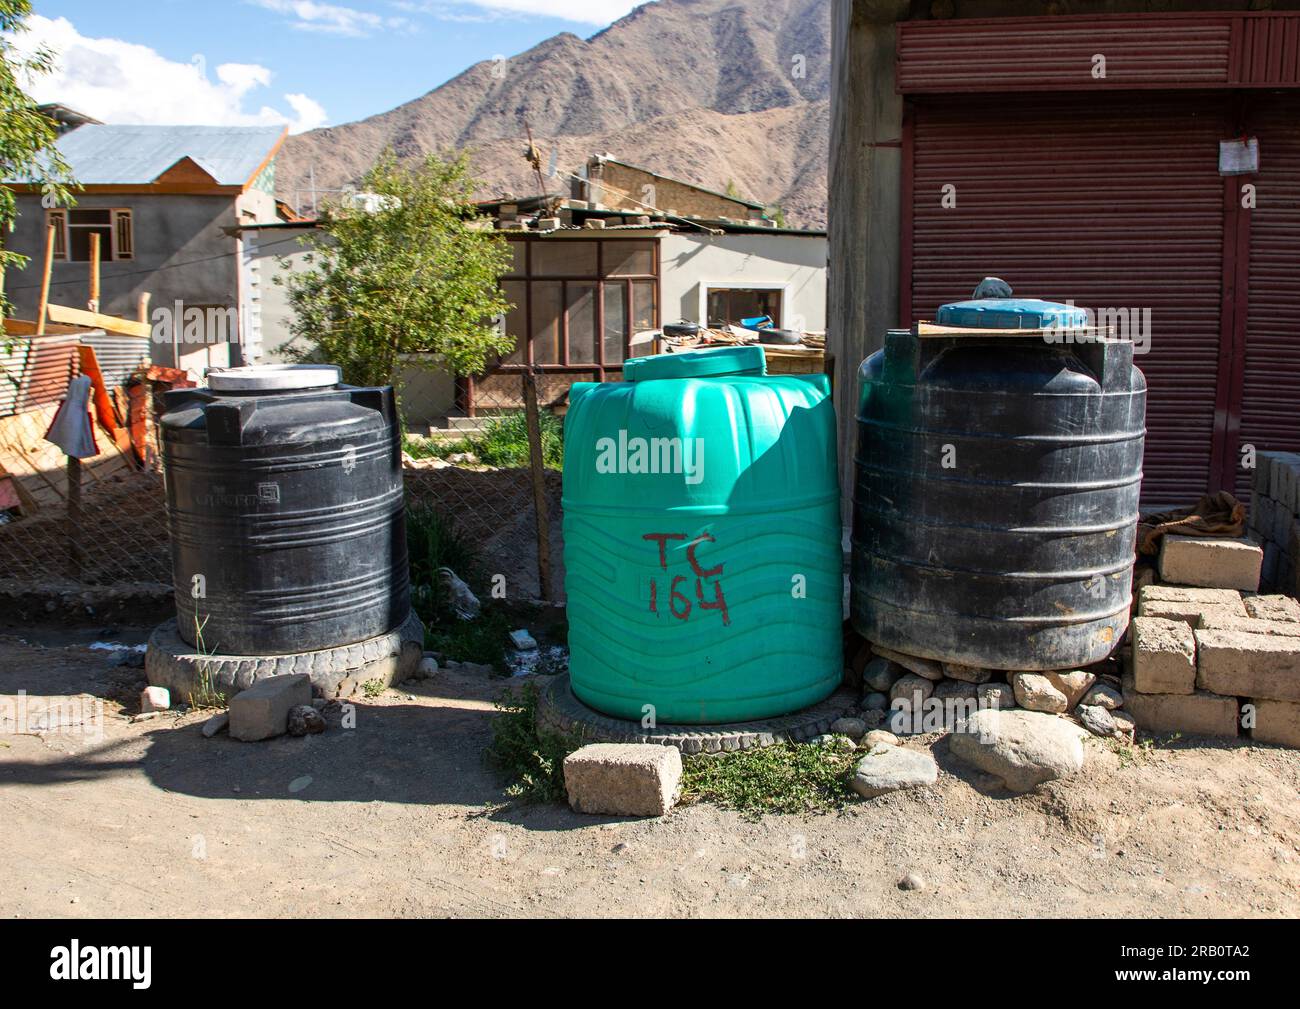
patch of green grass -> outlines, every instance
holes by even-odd
[[[450,439],[403,435],[403,451],[418,460],[436,458],[445,459],[452,454],[473,453],[484,465],[502,468],[522,468],[531,466],[527,429],[526,413],[518,411],[487,418],[482,432],[462,438]],[[539,411],[539,420],[544,466],[559,470],[563,463],[563,421],[550,411]]]
[[[374,699],[382,695],[386,688],[385,684],[381,681],[377,679],[371,679],[366,681],[362,685],[362,689],[364,696],[368,699]]]
[[[563,759],[583,744],[579,736],[539,731],[535,722],[540,693],[535,684],[526,684],[521,689],[506,693],[496,704],[499,713],[493,722],[493,740],[487,752],[489,763],[509,779],[507,795],[532,802],[563,802],[566,796],[563,777]]]
[[[779,744],[774,746],[713,755],[694,755],[686,758],[683,771],[682,802],[707,801],[739,812],[747,819],[756,820],[766,814],[789,814],[807,816],[838,811],[857,798],[848,783],[860,753],[831,745],[803,744]]]
[[[468,538],[446,513],[431,505],[414,503],[406,508],[406,531],[413,607],[426,624],[455,618],[450,610],[442,582],[437,573],[439,568],[448,567],[469,584],[478,575],[479,553],[476,544]]]
[[[402,450],[415,459],[420,460],[435,458],[443,459],[452,454],[472,451],[473,447],[466,438],[450,439],[434,438],[404,434],[402,440]]]
[[[441,615],[433,620],[426,620],[425,649],[443,654],[447,659],[493,666],[498,672],[506,673],[506,647],[511,626],[511,617],[502,607],[491,600],[484,600],[479,618],[464,622],[453,615]]]
[[[470,438],[471,449],[484,464],[499,467],[527,467],[531,465],[526,416],[522,411],[493,417],[487,421],[481,434]],[[549,411],[542,411],[538,414],[544,466],[555,469],[563,468],[563,422]]]

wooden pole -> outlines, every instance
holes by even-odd
[[[149,323],[149,307],[151,296],[151,292],[143,292],[138,296],[137,311],[137,321],[141,323]]]
[[[90,242],[90,272],[88,308],[92,312],[98,312],[100,300],[100,271],[101,249],[101,236],[96,232],[91,232],[89,236]]]
[[[550,568],[549,518],[545,481],[544,457],[542,448],[536,380],[534,370],[530,368],[524,372],[523,380],[531,470],[535,509],[538,563],[538,572],[540,595],[543,600],[551,601]]]
[[[66,510],[69,578],[79,582],[82,574],[84,559],[80,543],[83,521],[81,498],[82,468],[80,459],[68,456],[66,468],[67,487]]]
[[[42,278],[36,322],[36,335],[41,335],[45,333],[46,320],[49,298],[55,239],[55,225],[50,225],[47,229],[47,234]]]

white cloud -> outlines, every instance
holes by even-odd
[[[328,119],[320,104],[303,94],[283,94],[290,113],[264,104],[254,112],[245,107],[253,92],[271,85],[273,71],[256,64],[224,63],[214,68],[215,81],[210,78],[204,58],[196,54],[188,63],[168,59],[151,48],[113,38],[92,38],[81,35],[67,18],[50,19],[34,14],[29,21],[30,30],[9,40],[23,53],[43,45],[56,52],[56,72],[27,81],[28,92],[39,102],[59,102],[110,124],[258,125],[283,123],[296,133],[323,125]]]
[[[306,0],[247,0],[255,5],[290,18],[290,26],[297,30],[353,37],[363,37],[385,29],[401,29],[409,27],[409,23],[405,18],[381,15],[348,7]]]
[[[503,17],[524,15],[553,17],[578,23],[606,26],[627,14],[646,0],[396,0],[395,6],[408,11],[425,13],[441,20],[458,21],[495,20]]]

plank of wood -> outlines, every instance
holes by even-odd
[[[100,300],[100,273],[101,251],[101,235],[97,232],[92,232],[89,236],[90,242],[90,271],[88,309],[93,312],[98,312]]]
[[[49,300],[55,237],[55,225],[50,225],[47,229],[45,253],[36,322],[37,326],[36,335],[45,333],[46,315]]]
[[[147,324],[61,305],[49,304],[47,310],[50,321],[101,329],[119,334],[147,339],[151,337],[151,327]]]
[[[925,338],[992,337],[1001,338],[1035,338],[1041,340],[1052,337],[1063,343],[1070,333],[1079,334],[1079,330],[1038,328],[1028,329],[980,328],[942,325],[928,322],[919,322],[915,329],[917,336]],[[1099,340],[1114,337],[1111,330],[1089,329],[1082,332]],[[1073,342],[1086,342],[1076,337]]]
[[[15,318],[6,318],[3,322],[3,330],[6,335],[15,336],[29,336],[38,334],[38,324],[33,321]],[[86,332],[86,327],[49,323],[45,327],[42,335],[71,335]]]

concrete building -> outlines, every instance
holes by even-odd
[[[764,205],[739,196],[719,192],[659,174],[648,169],[632,165],[605,154],[589,158],[582,173],[571,180],[571,195],[576,199],[587,202],[594,208],[624,211],[641,214],[662,210],[666,215],[767,223]]]
[[[478,206],[514,247],[514,268],[501,282],[513,308],[503,323],[516,340],[516,351],[481,376],[450,376],[432,355],[405,373],[402,404],[410,428],[472,426],[475,416],[522,408],[522,373],[527,365],[537,368],[539,395],[544,407],[563,407],[573,382],[619,380],[635,336],[679,319],[719,326],[768,313],[779,327],[824,332],[827,240],[825,232],[780,228],[771,221],[689,217],[592,207],[588,200],[551,196],[489,201]],[[272,283],[272,275],[303,269],[306,250],[297,242],[311,225],[272,223],[241,228],[245,248],[261,279],[260,314],[266,361],[285,360],[291,317],[283,286]]]
[[[1149,385],[1143,493],[1147,506],[1190,503],[1209,489],[1248,494],[1247,449],[1300,450],[1294,403],[1300,401],[1300,367],[1286,310],[1300,299],[1300,21],[1295,2],[1094,2],[834,0],[829,212],[831,261],[828,338],[838,362],[836,390],[844,467],[852,466],[857,367],[891,328],[930,318],[941,303],[967,298],[983,275],[1001,276],[1022,296],[1047,298],[1142,320],[1138,363]]]
[[[142,294],[151,296],[147,319],[154,327],[152,358],[158,364],[182,366],[199,375],[205,367],[258,361],[261,354],[256,263],[247,254],[240,226],[279,220],[274,193],[274,160],[287,131],[279,127],[120,126],[99,124],[63,109],[58,149],[71,167],[76,182],[74,207],[52,207],[37,187],[20,180],[5,180],[16,193],[19,215],[15,231],[6,238],[6,248],[30,258],[25,270],[7,272],[6,291],[19,317],[33,318],[37,308],[47,228],[55,229],[50,301],[82,310],[87,307],[91,234],[100,235],[101,285],[99,312],[136,319]]]

